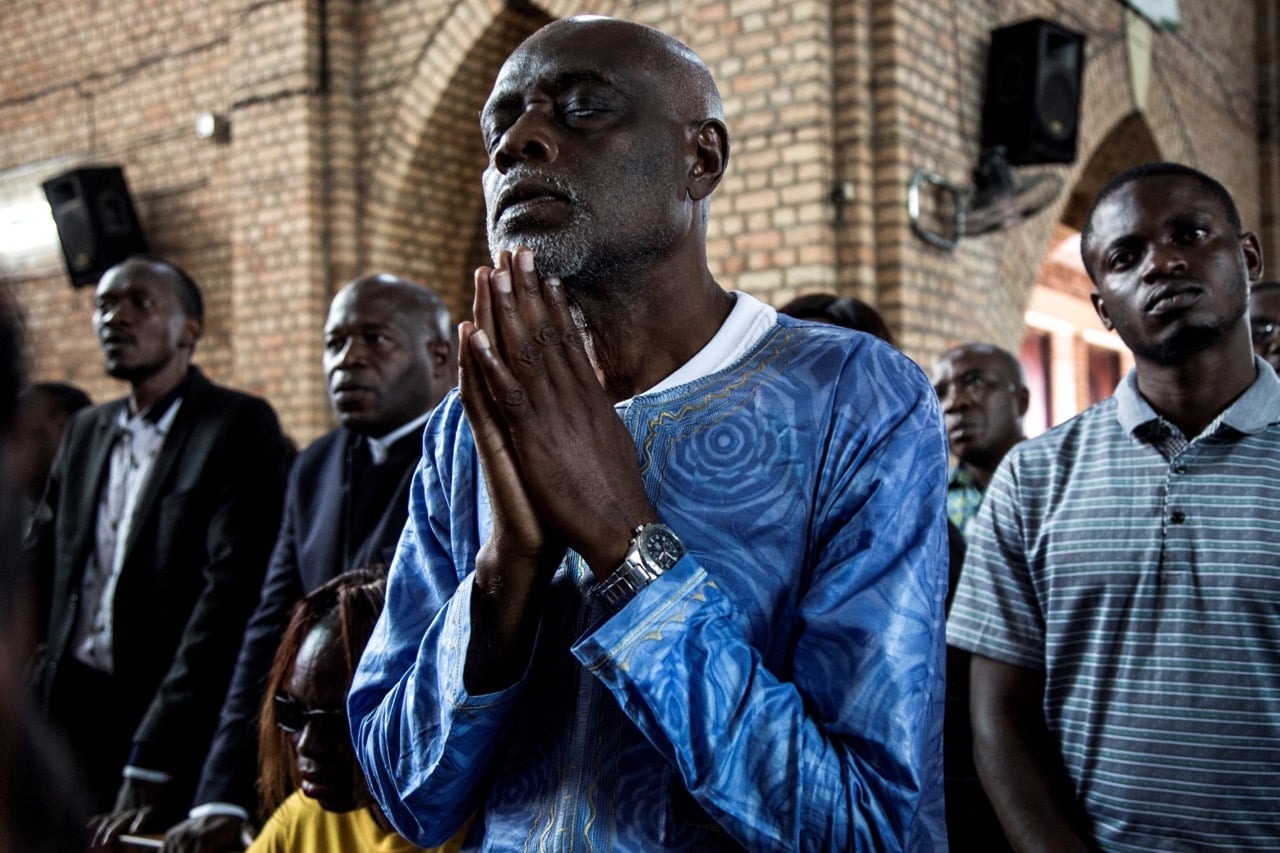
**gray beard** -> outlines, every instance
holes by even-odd
[[[518,245],[528,246],[534,253],[536,270],[541,278],[558,277],[569,294],[604,296],[611,293],[622,295],[629,294],[632,284],[628,271],[644,267],[663,254],[676,236],[661,228],[645,234],[630,247],[603,251],[592,238],[584,220],[576,215],[570,224],[553,234],[536,234],[511,237],[503,234],[491,224],[487,228],[490,251],[495,263],[502,250],[514,252]]]
[[[488,229],[488,240],[491,254],[495,264],[502,250],[513,252],[520,245],[528,246],[533,252],[538,273],[544,278],[554,276],[564,280],[576,277],[588,266],[588,252],[583,240],[575,239],[578,235],[561,233],[554,235],[536,234],[517,239],[507,238],[497,232],[492,223]]]

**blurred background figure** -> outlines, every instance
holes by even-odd
[[[1029,405],[1029,394],[1018,358],[1003,349],[984,343],[967,343],[953,347],[942,355],[933,366],[931,380],[942,406],[950,450],[956,461],[948,477],[947,508],[948,518],[967,538],[969,525],[976,516],[986,489],[997,467],[1009,449],[1024,438],[1022,420]]]
[[[823,322],[868,333],[885,341],[896,347],[896,342],[881,315],[872,307],[859,299],[851,297],[841,297],[828,293],[816,293],[798,297],[778,308],[779,312],[800,319]]]
[[[354,756],[345,714],[345,699],[355,667],[382,610],[386,586],[385,575],[375,568],[362,568],[340,575],[309,594],[296,606],[274,659],[260,715],[259,789],[264,813],[271,815],[248,853],[346,853],[351,850],[395,853],[421,850],[397,834],[373,802]],[[465,826],[458,836],[438,850],[457,851]]]
[[[78,853],[84,849],[84,826],[89,808],[76,783],[65,747],[29,702],[25,684],[36,639],[37,611],[31,565],[20,558],[20,545],[26,523],[24,490],[14,471],[22,466],[18,435],[19,391],[25,382],[25,365],[19,321],[6,295],[0,291],[0,851],[55,853]]]
[[[70,417],[78,411],[92,404],[89,395],[74,385],[58,382],[40,382],[28,386],[18,398],[12,439],[11,472],[22,503],[24,516],[29,520],[41,498],[50,469]]]
[[[92,327],[107,375],[127,385],[124,397],[77,412],[69,422],[24,547],[39,583],[43,647],[37,688],[43,708],[67,739],[96,810],[94,844],[103,845],[120,833],[167,827],[186,810],[214,729],[246,621],[255,604],[279,521],[290,454],[273,408],[264,400],[214,384],[192,361],[206,322],[200,286],[183,270],[165,259],[139,254],[107,270],[96,287]]]
[[[1280,373],[1280,281],[1257,282],[1252,286],[1249,307],[1253,348],[1256,354],[1269,363],[1273,369]]]
[[[1023,438],[1022,420],[1029,403],[1029,395],[1017,357],[1002,349],[983,343],[967,343],[950,348],[934,364],[930,376],[944,413],[949,447],[955,463],[948,476],[947,503],[948,525],[951,538],[951,571],[947,602],[948,613],[961,577],[964,554],[964,537],[977,514],[991,477],[1008,450]],[[973,758],[969,679],[970,653],[948,645],[944,753],[948,839],[955,850],[1005,851],[1010,849],[978,777]]]

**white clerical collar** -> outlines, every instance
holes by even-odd
[[[688,361],[642,394],[650,394],[691,382],[721,370],[735,363],[754,347],[775,324],[777,319],[776,310],[747,293],[739,291],[730,291],[735,299],[731,312],[712,339]],[[615,403],[615,410],[624,412],[633,398]]]
[[[379,465],[385,462],[388,456],[390,447],[399,440],[415,430],[420,432],[430,414],[430,409],[417,418],[380,437],[365,437],[373,465]]]

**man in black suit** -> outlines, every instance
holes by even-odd
[[[203,303],[198,287],[183,270],[160,258],[136,255],[107,271],[97,288],[93,321],[108,374],[129,384],[126,398],[79,411],[70,424],[26,546],[40,585],[45,645],[39,682],[40,699],[68,739],[97,810],[137,808],[135,828],[180,811],[188,801],[214,730],[245,623],[253,609],[279,521],[290,454],[275,413],[266,401],[214,385],[190,361],[203,329]],[[97,832],[107,818],[93,820]]]
[[[387,275],[372,275],[352,281],[334,297],[326,323],[323,360],[330,400],[341,426],[315,441],[299,457],[290,476],[284,520],[257,609],[249,624],[211,753],[206,763],[190,818],[167,832],[166,851],[218,851],[243,849],[242,836],[255,805],[256,718],[266,674],[293,605],[303,596],[344,571],[372,563],[389,564],[406,518],[409,485],[421,453],[421,432],[429,413],[456,381],[456,348],[449,314],[439,299],[424,285]]]

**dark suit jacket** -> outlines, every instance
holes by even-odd
[[[113,649],[116,684],[129,701],[124,713],[137,720],[132,757],[139,766],[171,773],[189,793],[212,736],[245,625],[255,603],[279,521],[290,454],[274,411],[265,401],[212,384],[192,367],[182,389],[182,402],[138,502],[114,599]],[[70,423],[27,544],[39,580],[47,619],[40,691],[46,704],[65,663],[73,659],[72,640],[86,564],[93,548],[100,490],[105,486],[118,415],[127,403],[119,400],[80,411]]]
[[[339,428],[316,440],[300,455],[290,475],[283,522],[259,602],[247,629],[212,749],[204,768],[195,803],[226,802],[240,805],[251,814],[255,812],[254,782],[256,778],[257,716],[267,676],[293,606],[304,596],[341,573],[376,561],[389,566],[406,519],[409,486],[422,450],[421,431],[412,431],[389,448],[389,456],[381,466],[370,465],[365,447],[354,448],[355,435]]]

